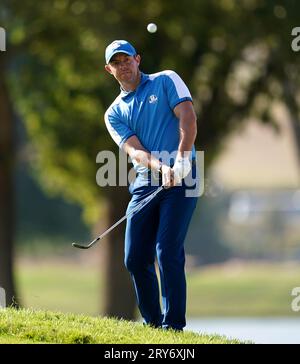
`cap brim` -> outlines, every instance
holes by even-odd
[[[115,50],[117,51],[113,52],[109,59],[105,62],[107,62],[107,65],[115,54],[122,53],[126,54],[130,56],[134,56],[136,54],[132,54],[132,52],[128,52],[123,50]]]

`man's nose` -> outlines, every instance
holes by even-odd
[[[125,68],[127,66],[127,62],[125,61],[120,61],[119,64],[120,68]]]

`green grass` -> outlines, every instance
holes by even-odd
[[[10,308],[0,311],[0,343],[53,343],[76,344],[98,343],[103,344],[193,344],[217,344],[242,343],[235,339],[229,340],[223,336],[198,334],[190,332],[175,332],[172,330],[166,331],[143,326],[142,324],[128,321],[109,318],[90,317],[85,315],[71,314],[66,314],[57,312],[43,311],[37,311],[26,309],[17,310]]]
[[[220,266],[215,266],[188,274],[189,291],[188,298],[188,311],[190,316],[295,316],[295,312],[292,311],[291,306],[292,297],[291,292],[293,288],[299,286],[300,266],[298,265],[278,264],[265,263],[247,264],[235,264]]]
[[[187,273],[188,294],[187,317],[212,316],[292,316],[296,314],[291,310],[292,288],[300,286],[300,265],[273,264],[263,263],[241,264],[231,264],[219,265],[191,271]],[[97,315],[103,306],[103,286],[100,268],[94,263],[89,264],[77,262],[72,263],[68,262],[29,262],[20,261],[17,265],[17,285],[22,305],[29,308]]]
[[[102,306],[101,293],[102,287],[100,270],[93,265],[82,265],[79,263],[46,262],[30,263],[26,262],[17,266],[17,282],[20,302],[23,306],[38,309],[78,313],[83,313],[93,315],[98,314]]]

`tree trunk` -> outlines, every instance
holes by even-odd
[[[13,128],[13,115],[12,108],[10,103],[4,75],[5,70],[2,58],[0,61],[0,286],[5,289],[7,305],[12,305],[17,306],[15,299],[15,289],[13,275],[13,251],[14,229],[14,199],[13,176],[14,159]]]
[[[291,127],[292,125],[293,134],[295,142],[296,149],[297,155],[297,159],[299,170],[298,168],[298,173],[299,175],[300,167],[300,122],[298,118],[297,117],[297,113],[291,113],[290,117]]]
[[[296,97],[297,87],[290,81],[286,81],[284,85],[285,97],[288,108],[290,119],[290,121],[294,137],[297,156],[297,160],[299,169],[298,168],[298,173],[299,175],[300,167],[300,127],[299,112],[297,102],[295,98]]]
[[[105,275],[104,304],[104,314],[108,316],[127,319],[135,319],[136,303],[134,291],[130,276],[124,265],[124,239],[126,222],[123,222],[108,234],[107,241],[103,246],[105,256],[104,277]],[[112,225],[124,215],[125,215],[127,206],[129,200],[128,187],[108,187],[108,194],[109,201],[108,210],[108,228]]]

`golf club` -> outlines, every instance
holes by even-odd
[[[144,207],[160,192],[164,189],[164,186],[160,186],[160,187],[148,196],[142,200],[139,204],[128,213],[126,214],[119,220],[109,228],[91,242],[87,245],[81,245],[76,243],[72,243],[72,246],[81,249],[88,249],[91,247],[105,236],[117,226],[126,219],[130,216],[134,215],[133,214],[138,212]]]

